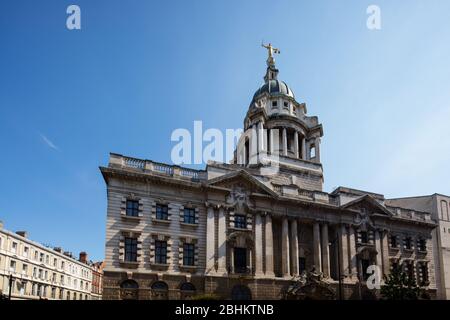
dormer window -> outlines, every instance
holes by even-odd
[[[286,101],[284,101],[283,104],[284,109],[289,109],[289,103]]]

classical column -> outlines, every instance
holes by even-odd
[[[282,236],[281,234],[282,240],[282,274],[285,278],[286,277],[290,275],[289,256],[290,256],[289,251],[289,228],[288,221],[287,217],[283,217],[282,224]]]
[[[348,229],[349,247],[350,266],[349,268],[351,277],[353,277],[357,276],[357,265],[356,246],[355,229],[351,226],[350,225]]]
[[[264,132],[263,123],[261,120],[258,124],[258,153],[264,151]]]
[[[216,273],[215,266],[215,215],[213,206],[207,206],[207,230],[206,237],[207,235],[206,252],[206,273]]]
[[[383,265],[383,274],[386,276],[388,276],[390,272],[390,268],[389,251],[389,234],[387,230],[384,230],[382,234],[382,253],[383,257],[382,261]]]
[[[300,158],[299,157],[299,142],[298,131],[295,131],[294,134],[294,154],[296,159]]]
[[[313,247],[314,261],[313,259],[315,269],[317,272],[321,272],[322,268],[321,263],[321,254],[320,233],[320,226],[318,222],[315,222],[313,226]]]
[[[382,251],[381,247],[382,247],[381,243],[381,239],[379,230],[375,230],[374,234],[375,238],[375,248],[377,252],[376,259],[376,264],[380,269],[381,271],[382,265]]]
[[[290,242],[291,250],[291,268],[292,266],[291,272],[294,276],[299,274],[298,255],[298,235],[297,224],[297,220],[293,219],[291,222],[291,244]]]
[[[306,140],[304,136],[302,139],[301,154],[301,156],[303,160],[307,160],[306,149]]]
[[[259,276],[263,275],[263,247],[262,249],[263,243],[262,224],[262,220],[261,215],[258,211],[255,216],[255,270],[255,275]]]
[[[324,277],[330,277],[330,264],[329,247],[328,228],[328,224],[324,223],[323,223],[321,227],[322,247],[321,246],[322,258],[322,269]]]
[[[287,156],[288,152],[287,145],[287,133],[286,128],[283,128],[282,136],[283,150],[283,155],[286,156]]]
[[[340,249],[339,252],[339,261],[341,273],[342,278],[343,277],[349,274],[348,245],[347,230],[345,225],[341,225],[339,228],[338,232]]]
[[[249,163],[252,164],[256,164],[257,162],[258,144],[258,137],[256,125],[253,125],[251,128],[250,141],[249,146],[250,144],[250,148]]]
[[[226,274],[227,271],[226,266],[226,254],[227,250],[226,245],[226,222],[225,211],[223,207],[219,207],[218,224],[218,268],[217,272],[221,274]]]
[[[315,146],[316,158],[317,162],[320,162],[320,139],[318,136],[315,140]]]
[[[266,214],[265,219],[265,271],[265,275],[268,277],[274,277],[274,269],[273,248],[273,239],[272,220],[270,214]]]

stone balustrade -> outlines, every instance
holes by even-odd
[[[110,158],[109,165],[113,167],[118,167],[147,172],[153,172],[159,174],[193,180],[202,180],[206,179],[206,174],[204,170],[198,170],[186,168],[175,165],[168,165],[163,163],[155,162],[150,160],[146,160],[123,156],[123,155],[111,153]]]

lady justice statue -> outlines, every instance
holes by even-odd
[[[264,43],[261,44],[261,45],[268,50],[268,54],[267,63],[268,67],[271,67],[275,65],[275,63],[273,55],[274,53],[279,54],[280,54],[280,50],[279,49],[272,46],[270,42],[268,45],[264,45]]]

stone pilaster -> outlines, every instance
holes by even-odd
[[[295,219],[291,221],[291,244],[290,242],[291,248],[291,272],[294,276],[299,274],[298,255],[298,249],[299,251],[298,244],[298,236],[297,223],[297,219],[296,221]]]
[[[270,215],[271,214],[266,214],[265,219],[265,273],[266,277],[274,277],[274,268],[273,247],[273,238],[272,219]]]
[[[383,270],[383,274],[384,276],[388,276],[390,272],[390,268],[389,251],[389,234],[387,230],[384,230],[382,234],[382,258]]]
[[[261,215],[258,211],[255,216],[255,243],[254,241],[255,247],[255,275],[258,276],[262,276],[263,274],[263,241],[262,224],[262,220]]]
[[[282,134],[283,152],[282,154],[285,156],[287,156],[288,152],[287,145],[287,133],[286,128],[283,128]]]
[[[217,272],[222,275],[224,275],[227,273],[226,264],[226,254],[227,250],[226,239],[226,220],[225,211],[223,207],[219,207],[218,224],[218,268]]]
[[[321,226],[321,231],[322,245],[321,249],[322,255],[322,270],[324,277],[330,277],[330,264],[329,245],[328,228],[328,224],[324,223]]]
[[[313,260],[314,266],[317,272],[321,272],[322,268],[321,259],[321,251],[320,230],[320,226],[318,222],[313,223],[313,252],[314,258]]]
[[[349,225],[348,231],[349,245],[349,249],[350,255],[349,253],[350,260],[350,264],[349,268],[350,270],[350,274],[352,278],[357,276],[357,263],[356,248],[356,244],[355,231],[353,227]]]
[[[290,260],[289,255],[290,257],[289,234],[289,228],[288,221],[287,217],[283,217],[282,224],[282,233],[281,237],[282,239],[282,273],[284,277],[288,277],[290,274],[290,264],[289,262]]]
[[[339,261],[341,268],[341,275],[346,277],[349,273],[349,261],[348,257],[349,257],[347,229],[345,225],[341,225],[339,228],[338,232],[340,249],[339,252],[340,253],[339,257]]]
[[[375,248],[377,252],[376,259],[376,263],[377,265],[380,269],[381,271],[382,265],[382,246],[381,242],[380,231],[379,230],[375,230],[374,235],[375,239]]]
[[[207,231],[206,236],[207,234],[206,249],[206,274],[216,273],[215,264],[215,250],[216,252],[215,243],[215,214],[213,206],[207,206]]]

